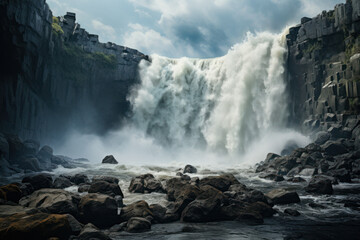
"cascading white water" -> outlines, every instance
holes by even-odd
[[[225,151],[229,153],[243,153],[254,140],[258,140],[268,132],[278,128],[283,128],[287,117],[287,109],[284,76],[284,64],[286,52],[284,36],[267,33],[261,33],[256,35],[249,34],[244,42],[236,45],[223,57],[212,59],[191,59],[187,58],[171,59],[155,55],[151,56],[151,63],[143,61],[140,65],[140,73],[141,83],[135,88],[129,98],[134,112],[133,121],[136,126],[163,144],[169,144],[177,146],[193,146]]]

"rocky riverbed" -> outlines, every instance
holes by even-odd
[[[105,156],[103,160],[96,164],[91,164],[85,159],[72,159],[68,157],[54,155],[50,146],[42,146],[32,140],[23,141],[15,135],[1,135],[1,145],[2,172],[0,192],[0,239],[22,239],[26,238],[43,239],[54,237],[61,239],[178,239],[194,237],[202,239],[358,239],[360,232],[360,192],[358,138],[360,126],[358,119],[349,119],[345,124],[333,123],[313,133],[315,142],[300,148],[294,144],[290,144],[282,152],[281,156],[270,152],[264,161],[251,168],[232,167],[220,169],[202,165],[187,165],[141,166],[123,165],[120,160],[111,155]]]

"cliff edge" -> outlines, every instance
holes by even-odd
[[[75,127],[84,131],[93,131],[101,133],[118,126],[126,115],[129,105],[126,98],[130,86],[137,81],[137,67],[139,62],[148,57],[136,50],[117,45],[113,43],[100,43],[97,35],[90,34],[78,24],[74,13],[68,13],[62,17],[53,17],[52,13],[44,0],[0,0],[0,46],[6,46],[6,50],[0,56],[0,132],[19,134],[23,138],[29,138],[45,140],[60,136],[67,129]]]

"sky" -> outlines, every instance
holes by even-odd
[[[158,54],[164,56],[176,58],[180,57],[211,58],[225,55],[233,45],[244,40],[247,32],[255,33],[265,31],[280,33],[286,26],[293,26],[299,23],[302,16],[313,17],[325,10],[332,10],[336,4],[345,2],[345,0],[210,0],[85,0],[46,0],[55,16],[65,15],[68,11],[77,13],[77,22],[90,33],[98,34],[101,42],[110,42],[136,49],[146,54]]]

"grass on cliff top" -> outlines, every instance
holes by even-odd
[[[60,35],[64,34],[64,32],[60,25],[59,24],[59,20],[58,18],[53,16],[52,30],[55,35],[56,33],[57,37],[60,33]]]
[[[114,68],[117,66],[117,60],[115,55],[110,55],[100,52],[90,53],[85,51],[77,45],[69,43],[65,43],[64,45],[64,49],[69,58],[73,58],[74,60],[85,61],[94,61],[100,64],[105,67]]]

